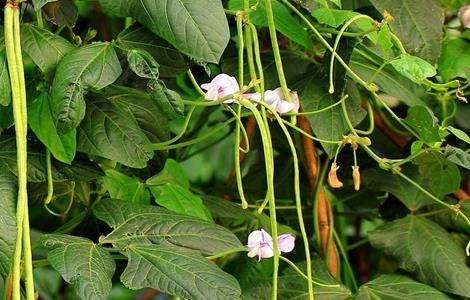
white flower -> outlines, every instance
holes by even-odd
[[[296,92],[290,92],[290,97],[291,97],[290,101],[285,100],[283,92],[281,88],[278,88],[274,90],[266,90],[264,94],[264,100],[272,109],[280,114],[291,113],[289,112],[297,113],[300,107],[299,100],[298,96]],[[244,97],[253,101],[260,101],[262,96],[258,93],[252,93],[250,94],[243,94]]]
[[[248,238],[248,250],[249,248],[248,256],[253,257],[258,256],[258,260],[261,260],[263,258],[269,258],[274,256],[273,247],[273,240],[271,236],[263,229],[251,232]],[[291,252],[295,246],[295,237],[290,234],[282,234],[278,236],[278,243],[279,251],[285,253]]]
[[[207,91],[205,95],[205,100],[216,101],[226,96],[234,94],[240,91],[240,89],[237,80],[233,77],[223,73],[221,73],[214,78],[210,83],[201,84],[201,88]],[[232,103],[237,100],[233,99],[228,99],[223,103]]]

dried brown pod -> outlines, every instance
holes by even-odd
[[[352,174],[354,185],[354,189],[357,191],[361,190],[360,189],[361,181],[361,177],[360,173],[359,166],[354,166],[352,167],[353,171]]]
[[[341,182],[337,176],[337,171],[339,168],[339,166],[337,166],[336,162],[333,162],[330,169],[328,176],[328,181],[329,185],[333,188],[339,188],[343,187],[343,183]]]

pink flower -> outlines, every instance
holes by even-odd
[[[251,232],[248,238],[248,250],[249,248],[248,256],[253,257],[258,256],[258,260],[261,260],[263,258],[268,258],[273,257],[274,253],[273,248],[273,240],[271,236],[263,229]],[[294,249],[295,243],[295,237],[290,234],[282,234],[278,236],[278,241],[279,251],[286,253],[290,252]]]
[[[226,96],[239,92],[240,89],[237,80],[233,77],[223,73],[221,73],[214,78],[210,83],[201,84],[201,88],[207,91],[205,95],[205,100],[216,101]],[[228,99],[223,103],[231,103],[235,102],[235,99]]]
[[[299,100],[298,96],[296,92],[290,92],[290,97],[291,97],[290,101],[285,100],[283,92],[281,88],[278,88],[274,90],[266,90],[264,94],[264,100],[272,109],[280,114],[283,114],[291,112],[297,113],[300,107]],[[244,94],[244,97],[253,101],[260,101],[261,97],[259,93],[252,93],[250,94]]]

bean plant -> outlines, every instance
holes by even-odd
[[[468,96],[470,67],[470,5],[460,0],[35,0],[5,0],[0,37],[0,294],[5,300],[64,299],[226,299],[470,299],[470,270],[467,264],[470,253],[470,152]]]

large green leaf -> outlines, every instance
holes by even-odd
[[[43,12],[46,19],[58,26],[67,26],[71,28],[74,27],[78,18],[78,10],[73,0],[56,0],[52,1],[48,0],[38,0],[38,2],[42,2],[41,5],[43,5]]]
[[[389,12],[396,20],[390,24],[392,31],[394,31],[403,43],[406,50],[412,54],[418,56],[431,62],[435,62],[439,58],[441,51],[441,43],[443,36],[443,31],[444,13],[439,4],[434,0],[371,0],[371,2],[377,9],[380,13]]]
[[[10,104],[11,100],[11,91],[10,80],[8,70],[6,57],[5,53],[1,50],[0,51],[0,105],[6,106]],[[1,31],[3,29],[1,28],[0,28]]]
[[[40,28],[30,24],[27,24],[22,27],[21,37],[22,47],[23,50],[45,74],[50,73],[65,54],[75,48],[72,44],[62,37],[52,33],[48,30]]]
[[[318,21],[320,23],[325,24],[332,27],[338,27],[346,21],[359,14],[353,11],[343,10],[331,9],[326,7],[322,7],[313,11],[312,14]]]
[[[54,2],[58,0],[32,0],[35,10],[39,10],[40,9],[45,5],[50,2]]]
[[[110,169],[105,171],[106,175],[103,179],[104,186],[106,187],[109,193],[112,198],[119,199],[135,203],[149,204],[150,200],[150,195],[148,191],[145,187],[145,184],[135,177],[131,177],[112,169]]]
[[[175,77],[189,68],[182,54],[173,47],[166,41],[157,36],[146,28],[136,24],[121,32],[116,39],[117,46],[122,49],[128,51],[136,49],[141,49],[146,51],[151,54],[160,66],[160,72],[162,77]]]
[[[57,128],[60,134],[64,134],[76,128],[85,115],[85,106],[84,95],[87,90],[91,88],[97,90],[101,89],[114,82],[122,72],[120,64],[112,45],[108,43],[96,43],[71,51],[65,55],[58,65],[52,87],[52,97],[51,101],[53,117]]]
[[[470,170],[470,154],[469,150],[465,151],[459,148],[454,147],[449,145],[447,145],[444,152],[446,159],[460,166],[469,170]]]
[[[182,167],[178,162],[172,159],[167,159],[164,166],[163,170],[157,174],[146,180],[146,184],[152,186],[156,186],[163,185],[169,183],[179,184],[178,185],[184,188],[189,188],[190,186],[189,180]]]
[[[450,210],[443,210],[442,212],[437,214],[432,217],[433,220],[445,228],[454,231],[462,232],[463,233],[470,234],[470,228],[468,224],[464,219],[460,217],[456,217],[455,211]],[[470,219],[470,201],[460,201],[460,211]]]
[[[28,122],[32,130],[43,144],[49,149],[56,159],[65,163],[69,163],[74,159],[76,150],[76,131],[75,129],[63,135],[59,135],[53,121],[50,105],[50,98],[47,93],[43,93],[28,107]]]
[[[121,281],[128,287],[132,289],[139,289],[147,287],[152,288],[173,295],[179,296],[186,299],[195,299],[234,300],[240,298],[241,291],[238,283],[235,278],[224,272],[215,264],[202,256],[199,252],[174,246],[169,244],[164,243],[159,245],[129,245],[126,249],[126,254],[129,260],[127,267],[121,276]]]
[[[148,243],[159,243],[166,241],[176,245],[192,249],[200,250],[204,253],[209,254],[215,254],[241,245],[238,239],[228,230],[216,224],[194,217],[182,215],[169,211],[163,208],[146,205],[139,205],[114,199],[98,201],[93,208],[94,213],[96,217],[104,221],[115,230],[101,240],[104,243],[110,243],[124,245],[135,243],[147,244]]]
[[[470,43],[467,39],[459,38],[458,39],[446,40],[443,45],[443,49],[442,54],[439,60],[439,73],[444,81],[448,81],[456,77],[460,77],[464,78],[468,80],[468,75],[470,72],[470,54],[468,50],[470,46]]]
[[[82,299],[93,300],[106,299],[112,287],[112,280],[115,270],[115,264],[110,254],[100,246],[87,239],[73,236],[57,234],[58,235],[46,235],[41,239],[43,245],[51,249],[48,254],[47,258],[53,268],[57,270],[68,283],[73,285],[75,293]]]
[[[159,65],[155,58],[146,51],[141,49],[134,49],[129,51],[128,50],[127,60],[129,64],[129,68],[137,75],[140,77],[150,79],[157,82],[159,75]]]
[[[447,161],[443,155],[439,153],[429,152],[421,155],[413,161],[412,165],[408,165],[403,168],[402,172],[438,198],[440,198],[457,190],[460,184],[460,174],[458,168],[451,162]],[[364,172],[364,185],[374,190],[386,191],[391,193],[406,205],[410,210],[414,211],[425,205],[436,203],[431,198],[402,178],[385,171],[374,169]]]
[[[174,47],[195,59],[214,63],[218,63],[223,52],[228,43],[230,35],[227,21],[221,1],[217,0],[201,0],[197,1],[187,0],[100,0],[101,5],[105,11],[111,14],[123,17],[132,17],[158,35],[170,42]]]
[[[466,297],[470,297],[470,269],[466,264],[466,257],[464,248],[457,243],[448,232],[433,222],[422,217],[410,215],[406,217],[383,225],[371,232],[368,237],[373,246],[381,249],[386,253],[398,259],[401,268],[416,275],[418,280],[431,285],[440,290]]]
[[[278,31],[295,42],[308,49],[312,48],[312,42],[308,32],[305,29],[301,22],[292,15],[290,10],[277,0],[272,1],[272,6],[276,28]],[[250,5],[257,5],[255,10],[250,10],[250,21],[257,26],[262,27],[268,27],[268,24],[266,16],[266,12],[263,1],[250,0]],[[233,11],[243,11],[243,0],[230,0],[228,4],[229,9]]]
[[[164,113],[148,94],[135,89],[113,85],[105,89],[105,95],[108,100],[121,110],[126,111],[133,115],[134,118],[143,132],[144,132],[151,142],[161,142],[169,139],[169,129],[168,118]]]
[[[1,226],[0,235],[0,278],[6,279],[10,271],[11,262],[13,254],[13,249],[16,238],[16,230],[15,207],[17,191],[16,178],[10,175],[2,173],[0,176],[0,228]]]
[[[445,294],[434,288],[416,281],[413,279],[406,276],[393,274],[381,275],[377,278],[368,282],[360,287],[355,297],[356,300],[367,300],[371,299],[392,300],[399,300],[403,299],[412,300],[433,299],[434,300],[450,300],[451,298]]]
[[[86,116],[78,128],[78,150],[88,154],[101,156],[118,162],[133,168],[142,168],[146,166],[147,161],[153,157],[153,151],[149,140],[139,127],[132,114],[127,111],[118,109],[111,102],[96,95],[93,100],[88,102]]]
[[[432,77],[436,75],[436,69],[431,64],[424,60],[418,57],[407,54],[402,54],[400,57],[391,61],[390,64],[400,73],[411,80],[417,83],[420,83],[428,77]]]
[[[193,193],[188,189],[181,186],[175,183],[167,183],[161,186],[151,188],[152,194],[154,195],[156,203],[172,211],[185,215],[197,217],[209,221],[213,221],[210,213],[204,205],[201,198]]]

